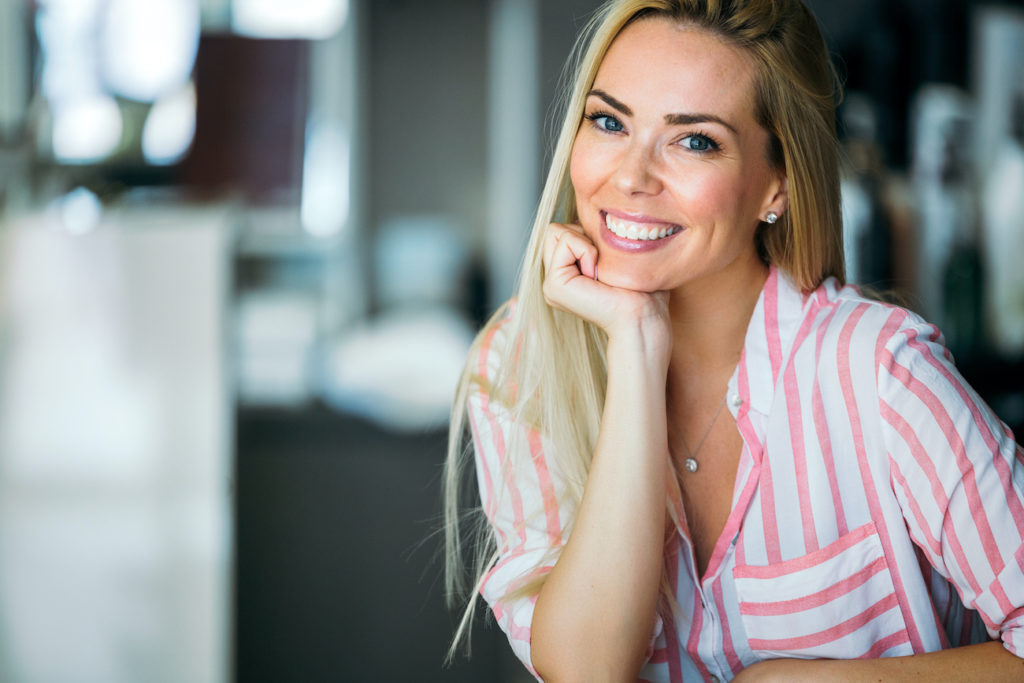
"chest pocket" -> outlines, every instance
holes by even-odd
[[[741,616],[751,649],[763,659],[774,657],[835,658],[845,659],[913,654],[891,576],[874,523],[869,523],[842,536],[832,544],[804,556],[765,566],[736,565],[733,572]]]

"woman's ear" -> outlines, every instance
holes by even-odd
[[[765,203],[762,207],[761,215],[762,221],[769,212],[779,216],[783,215],[788,208],[789,199],[788,192],[788,177],[784,171],[781,170],[777,172],[774,180],[769,187]]]

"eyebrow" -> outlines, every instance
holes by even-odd
[[[691,114],[686,114],[676,113],[674,114],[667,114],[665,117],[666,122],[671,125],[688,125],[698,123],[712,122],[720,125],[731,131],[735,135],[739,135],[734,127],[721,118],[712,114],[699,113]]]
[[[633,111],[626,105],[602,90],[598,89],[592,89],[587,96],[596,96],[605,101],[610,106],[628,116],[633,116]]]
[[[668,125],[690,125],[696,123],[704,123],[709,122],[716,123],[726,128],[734,134],[738,135],[737,130],[725,120],[713,114],[703,113],[667,113],[664,118]],[[602,90],[598,89],[592,89],[587,96],[595,96],[603,100],[611,107],[628,116],[634,116],[631,108]]]

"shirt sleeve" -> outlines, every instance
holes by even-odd
[[[498,550],[498,559],[482,579],[480,592],[492,609],[497,622],[508,637],[514,653],[534,675],[530,647],[531,624],[536,597],[509,597],[509,593],[552,570],[566,539],[569,504],[564,497],[565,483],[548,455],[548,441],[535,430],[512,419],[508,409],[492,399],[485,389],[476,384],[471,390],[467,403],[467,416],[472,435],[477,475],[482,506],[493,530]],[[480,375],[485,379],[495,370],[495,354],[490,345],[500,343],[500,339],[486,337],[481,353]]]
[[[886,342],[880,354],[879,397],[885,443],[889,453],[893,488],[902,506],[909,531],[934,568],[955,586],[964,605],[977,611],[992,639],[1001,638],[1005,648],[1017,656],[1024,657],[1024,451],[1014,442],[1014,436],[959,375],[937,329],[913,317]]]

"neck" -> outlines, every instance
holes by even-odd
[[[673,328],[673,347],[670,372],[678,376],[709,379],[723,372],[731,374],[739,358],[751,316],[769,272],[768,267],[758,261],[752,264],[739,264],[672,291],[669,305]]]

